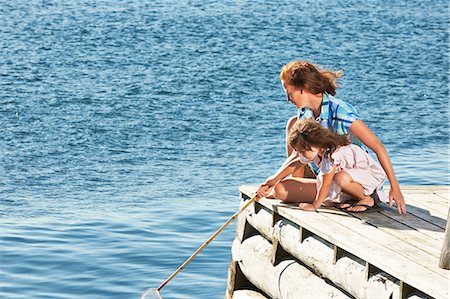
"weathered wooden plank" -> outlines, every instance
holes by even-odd
[[[407,205],[407,213],[430,223],[442,229],[446,229],[445,228],[447,221],[446,219],[442,218],[441,213],[438,213],[432,210],[427,210],[423,208],[416,206],[412,203],[408,204]],[[396,210],[390,210],[394,213],[397,213]]]
[[[402,186],[400,187],[404,196],[416,195],[421,194],[433,194],[439,197],[438,203],[439,202],[440,202],[445,206],[450,204],[450,186]],[[388,193],[389,195],[389,189],[391,188],[387,185],[384,189],[387,195]]]
[[[423,201],[427,203],[431,207],[439,211],[442,209],[444,209],[448,208],[449,204],[449,200],[447,198],[447,200],[441,196],[433,192],[432,194],[424,193],[407,193],[407,196],[411,196],[412,197]]]
[[[401,185],[400,187],[403,193],[406,192],[414,193],[415,192],[431,192],[429,193],[437,192],[441,192],[450,191],[450,186],[440,185],[442,186],[413,186]],[[386,185],[385,187],[384,185],[384,190],[390,190],[390,186]]]
[[[414,194],[429,194],[431,193],[441,197],[441,200],[444,200],[444,203],[450,203],[450,186],[401,186],[401,188],[403,195]],[[390,189],[390,185],[389,187],[388,185],[384,187],[384,191],[388,194]]]
[[[403,242],[408,243],[413,246],[422,251],[424,251],[436,257],[440,256],[440,248],[443,240],[444,232],[442,229],[414,216],[409,214],[405,215],[399,215],[396,211],[384,210],[383,211],[374,213],[356,213],[351,215],[375,226],[380,230],[389,234]],[[431,233],[427,234],[430,229]]]
[[[255,195],[258,186],[254,185],[242,185],[239,187],[239,191],[249,197],[251,197]]]
[[[446,283],[448,278],[447,274],[418,265],[415,261],[416,257],[409,256],[408,254],[414,254],[417,249],[408,244],[409,248],[405,251],[401,242],[397,240],[392,243],[392,237],[388,241],[389,247],[373,242],[373,238],[370,234],[374,231],[367,231],[362,234],[354,231],[354,227],[355,223],[343,225],[334,219],[328,219],[325,215],[331,215],[336,212],[322,208],[320,213],[315,213],[300,211],[282,207],[275,207],[280,215],[304,227],[330,242],[358,256],[362,259],[405,282],[430,295],[436,298],[448,298],[448,290],[443,287]],[[280,204],[281,201],[262,199],[261,203],[271,209],[274,209],[274,204]],[[249,195],[256,190],[256,186],[247,186],[240,189],[241,191]],[[347,215],[340,218],[352,217]],[[358,226],[363,227],[360,223]]]
[[[404,194],[406,204],[412,205],[429,212],[431,214],[435,215],[440,218],[447,219],[446,211],[447,207],[448,209],[448,204],[443,202],[440,197],[434,194],[414,193],[416,194]],[[435,197],[432,201],[430,197]]]
[[[445,200],[447,200],[447,202],[449,202],[450,192],[435,192],[433,193]]]
[[[446,186],[401,186],[402,191],[407,205],[407,212],[416,216],[417,217],[436,225],[443,229],[445,229],[447,218],[445,206],[448,207],[450,199],[450,187]],[[388,194],[389,190],[389,186],[384,190]],[[431,194],[432,201],[428,198],[429,193]]]
[[[408,234],[412,237],[419,239],[423,239],[425,241],[429,238],[435,240],[439,243],[442,243],[444,235],[444,229],[438,225],[433,224],[431,217],[427,217],[425,220],[420,217],[418,217],[412,213],[409,213],[405,215],[400,215],[395,211],[391,209],[383,209],[380,213],[386,217],[392,219],[386,224],[397,222],[402,224],[410,228],[410,229],[405,228],[402,232]]]
[[[332,214],[328,213],[322,213],[323,216],[350,229],[359,234],[361,239],[366,239],[379,244],[385,248],[384,250],[390,251],[398,256],[402,256],[411,261],[414,262],[414,266],[412,265],[409,267],[414,267],[418,269],[426,268],[444,277],[448,274],[443,271],[441,271],[436,267],[437,263],[437,258],[427,252],[423,251],[416,247],[404,242],[400,239],[400,235],[406,232],[398,231],[398,236],[394,236],[372,225],[368,225],[370,221],[365,222],[364,219],[371,219],[372,220],[376,217],[366,214],[358,214],[357,216],[362,218],[363,221],[356,217],[349,217],[345,215]],[[396,258],[389,262],[396,264],[397,260]],[[364,250],[364,248],[360,248],[359,250]]]
[[[441,191],[439,190],[435,190],[437,191],[432,192],[436,195],[442,198],[445,202],[449,203],[450,201],[450,190]]]

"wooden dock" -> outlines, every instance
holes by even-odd
[[[253,298],[400,298],[424,298],[449,299],[450,271],[439,268],[439,261],[444,243],[445,230],[449,212],[450,186],[408,187],[404,186],[402,190],[407,204],[408,215],[398,215],[396,209],[392,209],[383,203],[382,211],[367,213],[351,213],[332,208],[321,207],[317,212],[300,211],[296,206],[285,204],[278,200],[264,198],[252,205],[238,217],[236,224],[236,237],[232,247],[232,259],[229,270],[226,299]],[[242,201],[246,201],[255,193],[257,186],[242,186],[240,189]]]

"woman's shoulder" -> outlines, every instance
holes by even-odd
[[[357,114],[357,109],[350,103],[344,100],[336,98],[336,97],[329,95],[328,94],[328,98],[331,105],[330,106],[336,110],[343,111],[352,112],[356,112]]]

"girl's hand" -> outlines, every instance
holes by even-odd
[[[308,211],[316,211],[316,209],[313,204],[309,203],[300,203],[299,206],[301,210]]]
[[[271,192],[273,188],[278,182],[270,177],[262,184],[261,184],[256,192],[260,199],[262,197],[268,197]]]
[[[395,188],[391,188],[389,192],[389,207],[392,207],[393,205],[394,200],[399,214],[406,214],[406,206],[403,195],[402,194],[400,189]]]

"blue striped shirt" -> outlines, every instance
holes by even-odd
[[[362,146],[362,142],[350,133],[350,126],[354,121],[362,119],[361,118],[357,111],[353,106],[346,102],[335,98],[324,92],[322,101],[321,114],[316,119],[322,126],[331,130],[340,135],[345,135],[349,134],[352,143],[357,145]],[[314,119],[313,112],[307,108],[302,108],[298,110],[298,119]]]

